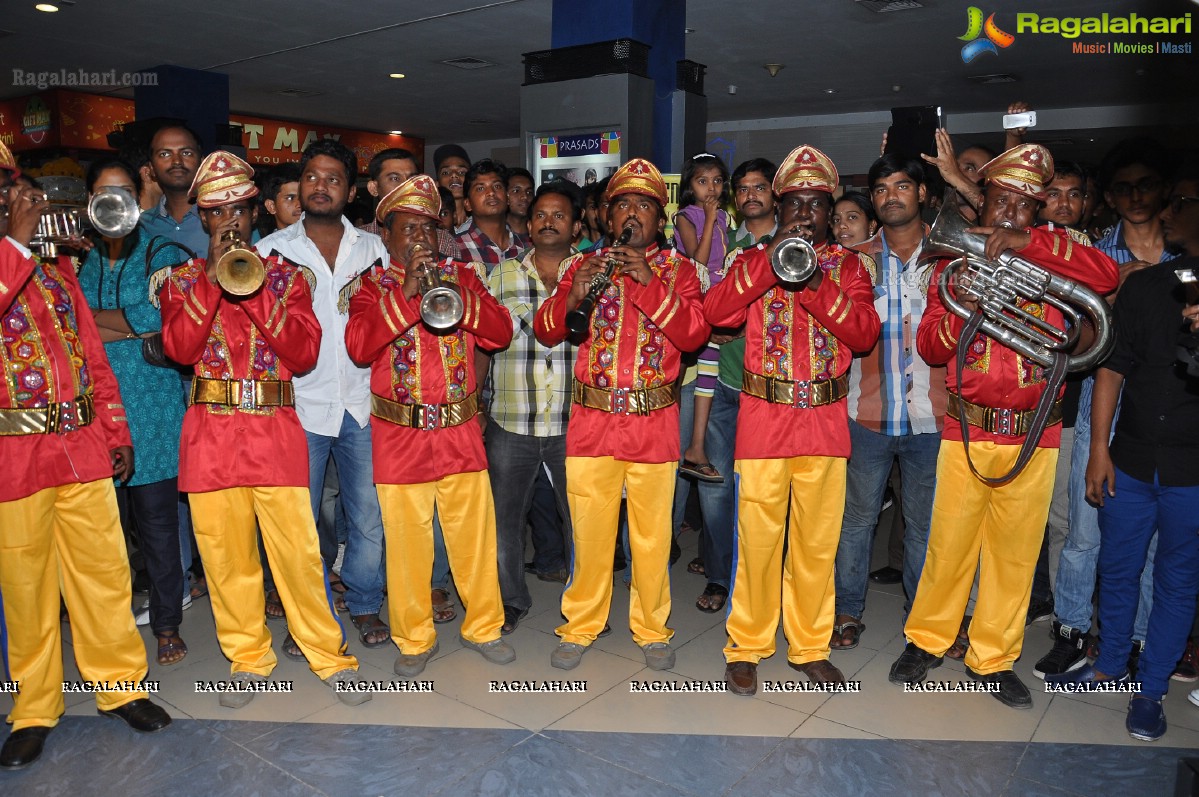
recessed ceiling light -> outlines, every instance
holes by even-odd
[[[44,12],[50,13],[59,11],[59,6],[49,3],[40,3],[35,5],[35,9]]]
[[[395,79],[401,79],[405,78],[405,73],[390,73],[388,77]]]
[[[399,136],[404,134],[401,130],[391,130],[393,131],[389,131],[389,135],[394,135]]]
[[[834,94],[838,93],[838,90],[834,88],[831,88],[823,90],[825,94],[833,95]]]
[[[691,34],[695,32],[695,28],[685,28],[684,31],[685,34]]]

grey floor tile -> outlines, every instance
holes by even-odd
[[[1045,743],[1030,745],[1016,773],[1019,777],[1049,784],[1061,784],[1089,797],[1127,797],[1131,795],[1172,795],[1178,759],[1185,756],[1196,756],[1195,749],[1156,747],[1150,745],[1124,746],[1078,745]]]
[[[698,794],[716,794],[722,792],[765,759],[783,740],[776,737],[740,737],[694,736],[675,734],[635,734],[594,733],[571,731],[547,731],[545,736],[603,760]]]
[[[1086,797],[1086,793],[1072,790],[1067,790],[1017,777],[1013,777],[1008,783],[1001,797]]]
[[[206,720],[197,720],[228,739],[236,743],[244,743],[280,729],[282,723],[234,720]]]
[[[648,795],[663,795],[706,794],[711,792],[684,792],[660,780],[649,778],[600,760],[554,740],[538,735],[530,738],[435,794],[441,797],[470,795],[474,797],[577,797],[581,795],[602,795],[606,797],[644,797]]]
[[[372,725],[334,725],[294,723],[244,743],[245,748],[306,783],[330,795],[353,795],[432,794],[530,736],[527,731],[419,728]]]

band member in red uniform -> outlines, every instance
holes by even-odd
[[[794,149],[778,169],[773,185],[779,208],[779,233],[772,244],[752,247],[730,263],[725,277],[706,297],[704,307],[709,322],[720,327],[746,326],[746,355],[735,452],[738,493],[736,565],[727,620],[726,681],[734,694],[751,695],[756,691],[758,662],[773,655],[780,612],[788,645],[788,664],[818,683],[844,683],[843,673],[828,661],[834,620],[834,568],[845,501],[846,460],[851,453],[847,412],[848,372],[853,354],[871,349],[879,335],[880,321],[873,303],[869,258],[828,240],[828,220],[838,179],[836,167],[824,153],[807,145]],[[813,245],[816,265],[810,277],[799,283],[781,283],[772,266],[772,255],[782,242],[797,235]],[[784,560],[784,529],[788,535]]]
[[[382,198],[375,212],[392,262],[371,267],[342,290],[342,302],[350,307],[345,339],[348,353],[357,362],[371,365],[374,471],[386,537],[389,616],[393,639],[401,652],[393,669],[403,677],[416,677],[439,649],[428,587],[433,565],[433,519],[435,508],[443,528],[449,561],[466,610],[459,641],[495,665],[515,660],[513,648],[500,636],[504,618],[498,576],[495,514],[485,451],[477,418],[479,401],[474,348],[500,349],[509,343],[513,333],[510,313],[490,295],[477,274],[482,264],[437,259],[437,232],[441,201],[436,185],[430,177],[417,174]],[[436,294],[427,292],[434,273],[461,303],[460,319],[446,311],[446,303],[430,312]]]
[[[171,359],[194,368],[190,402],[184,418],[180,450],[180,489],[189,493],[197,545],[205,563],[218,639],[230,665],[236,690],[220,694],[220,705],[237,709],[247,704],[278,662],[265,621],[265,601],[255,519],[287,614],[289,629],[316,674],[332,687],[342,702],[353,705],[370,699],[369,692],[345,691],[338,686],[356,681],[357,660],[346,653],[346,639],[327,590],[310,503],[306,439],[295,411],[291,375],[311,368],[317,360],[321,331],[312,309],[310,286],[301,268],[276,258],[266,258],[260,285],[239,296],[232,281],[218,282],[218,260],[230,249],[232,232],[248,247],[256,210],[252,167],[233,155],[219,150],[204,158],[191,189],[210,240],[207,260],[197,259],[153,275],[152,284],[160,284],[165,352]]]
[[[938,290],[947,261],[939,263],[930,284],[928,304],[917,333],[917,351],[931,365],[948,364],[949,404],[937,466],[937,478],[927,558],[905,630],[907,646],[890,670],[892,683],[920,683],[955,641],[982,555],[978,599],[969,632],[970,646],[965,661],[969,675],[997,687],[992,695],[1013,708],[1031,708],[1031,694],[1011,668],[1021,652],[1031,585],[1048,515],[1060,439],[1060,394],[1027,465],[1017,476],[1001,486],[990,485],[974,475],[963,444],[961,417],[966,417],[970,442],[968,454],[979,474],[993,479],[1008,473],[1016,462],[1047,382],[1046,369],[985,334],[975,335],[962,356],[959,344],[966,322],[945,307]],[[1032,228],[1055,170],[1049,152],[1039,145],[1020,145],[996,157],[979,171],[986,180],[979,227],[968,232],[986,236],[986,258],[993,260],[1009,248],[1028,261],[1102,294],[1117,288],[1116,264],[1100,251],[1076,242],[1065,228]],[[1063,314],[1047,303],[1018,299],[1025,311],[1063,329]],[[956,285],[957,301],[975,311],[979,305]]]
[[[671,610],[668,574],[670,541],[672,536],[671,504],[680,450],[676,383],[682,353],[696,350],[707,341],[710,330],[702,315],[701,292],[706,289],[707,271],[677,251],[660,249],[657,240],[665,222],[666,187],[658,170],[650,162],[637,158],[620,167],[608,185],[610,229],[618,240],[627,233],[626,242],[566,261],[556,290],[537,312],[534,330],[539,341],[552,347],[568,337],[568,314],[580,307],[593,285],[606,283],[605,270],[610,268],[611,284],[599,294],[590,316],[576,320],[583,330],[576,360],[572,410],[566,440],[566,475],[574,542],[573,573],[561,601],[566,622],[556,630],[561,642],[550,658],[554,667],[571,670],[605,627],[611,600],[613,553],[617,536],[622,488],[627,492],[629,539],[633,562],[629,621],[635,643],[642,648],[648,668],[669,669],[676,659],[669,643],[674,631],[665,626]]]
[[[5,677],[18,684],[8,721],[14,728],[0,750],[0,768],[17,769],[38,760],[47,736],[65,712],[59,593],[70,611],[72,646],[81,675],[92,684],[139,685],[147,673],[146,652],[131,615],[131,580],[112,476],[128,480],[134,468],[131,440],[117,383],[69,257],[39,258],[28,249],[47,203],[42,191],[10,182],[19,173],[10,150],[0,141],[0,193],[7,201],[8,237],[0,239],[0,362],[5,378],[0,381],[0,459],[7,465],[0,485],[0,629]],[[97,709],[147,733],[167,727],[171,718],[138,687],[111,692],[102,686],[96,690]]]

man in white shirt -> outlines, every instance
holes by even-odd
[[[379,616],[385,581],[383,561],[383,527],[373,476],[370,419],[369,368],[354,365],[345,348],[345,331],[348,310],[337,305],[341,289],[377,261],[387,262],[387,253],[380,237],[356,229],[342,213],[354,196],[357,158],[344,144],[323,138],[309,145],[301,158],[300,201],[304,212],[299,223],[261,239],[257,247],[264,256],[276,252],[293,262],[307,266],[317,276],[312,303],[323,332],[318,362],[310,372],[294,377],[296,409],[308,440],[310,483],[314,516],[318,514],[325,472],[331,455],[336,463],[349,534],[341,571],[345,601],[363,645],[373,648],[389,644],[390,632]],[[331,568],[338,552],[334,530],[324,529],[319,543],[326,570]]]

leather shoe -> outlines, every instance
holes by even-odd
[[[45,739],[54,728],[46,726],[32,726],[11,732],[0,750],[0,768],[7,769],[17,769],[22,768],[36,761],[42,753]]]
[[[1136,695],[1130,699],[1126,721],[1126,729],[1133,738],[1144,741],[1156,741],[1164,735],[1167,729],[1167,722],[1161,701]]]
[[[868,576],[872,582],[880,584],[893,584],[900,583],[903,578],[903,573],[896,568],[888,566],[871,572]]]
[[[844,684],[846,680],[842,672],[828,660],[824,659],[797,664],[788,661],[789,667],[806,675],[814,684]]]
[[[893,664],[889,673],[889,680],[893,683],[901,683],[918,684],[924,681],[929,670],[941,666],[943,659],[923,650],[913,643],[909,642],[902,653]]]
[[[725,680],[730,692],[738,695],[751,696],[757,692],[757,664],[746,661],[737,661],[726,664]]]
[[[100,710],[98,713],[104,716],[121,719],[132,729],[139,732],[148,733],[159,731],[167,727],[172,721],[168,713],[161,707],[153,703],[147,698],[140,698],[108,711]]]
[[[1019,709],[1031,709],[1033,705],[1032,697],[1028,689],[1015,672],[1011,670],[1005,670],[987,674],[980,674],[967,667],[966,671],[969,677],[985,684],[998,684],[998,690],[989,693],[999,701],[1009,707]]]

